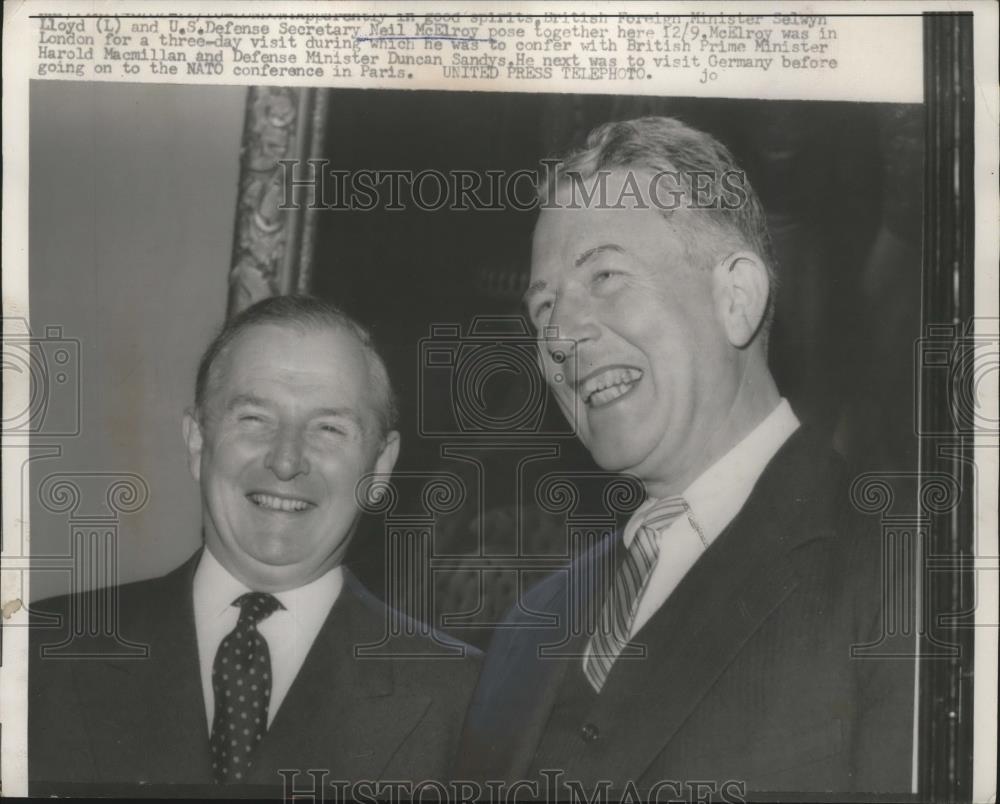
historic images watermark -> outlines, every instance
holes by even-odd
[[[81,345],[79,339],[65,336],[62,326],[45,326],[42,334],[33,334],[24,317],[4,317],[3,375],[11,390],[5,398],[2,423],[5,436],[68,437],[79,435],[81,428],[80,396],[81,392],[80,363]]]
[[[559,170],[561,160],[542,160],[540,169],[502,170],[470,170],[336,169],[328,158],[303,160],[279,160],[282,192],[278,207],[285,210],[400,211],[413,208],[432,213],[443,210],[467,212],[530,211],[537,209],[633,209],[652,208],[665,212],[681,209],[733,211],[742,207],[749,197],[749,182],[743,170],[674,170],[624,171],[624,180],[610,188],[607,182],[614,172],[602,169],[585,176],[578,172]],[[549,192],[558,183],[566,192]]]
[[[5,570],[9,573],[16,596],[4,602],[25,606],[24,579],[30,572],[68,575],[70,591],[94,590],[85,605],[75,606],[62,618],[38,611],[31,625],[53,633],[51,641],[43,640],[42,654],[46,659],[79,658],[146,658],[149,646],[125,638],[120,632],[116,587],[119,576],[119,546],[123,522],[145,508],[151,494],[146,478],[130,471],[46,471],[45,459],[59,458],[67,441],[79,438],[83,429],[82,394],[83,372],[81,341],[59,324],[30,327],[25,317],[3,317],[5,339],[2,366],[5,395],[3,416],[4,460],[20,474],[20,494],[4,500],[17,515],[10,540],[5,545]],[[33,512],[35,526],[50,525],[65,528],[65,548],[44,552],[36,545],[28,550],[28,513]],[[25,622],[6,622],[7,627],[27,627]],[[35,482],[28,483],[29,465]],[[103,640],[98,651],[95,638]]]
[[[351,801],[411,801],[454,802],[481,801],[504,802],[533,801],[566,801],[583,804],[603,804],[611,801],[634,802],[689,802],[693,804],[712,801],[728,804],[741,804],[746,801],[746,782],[739,780],[661,780],[641,786],[630,780],[622,787],[615,789],[611,780],[600,780],[591,785],[576,779],[566,779],[563,771],[556,769],[541,769],[539,779],[507,781],[489,780],[482,782],[466,780],[453,780],[446,783],[435,780],[327,780],[331,774],[328,769],[282,769],[277,772],[282,778],[284,801],[321,803]]]
[[[418,418],[420,436],[458,436],[521,437],[525,435],[560,437],[572,436],[577,429],[573,414],[546,417],[547,408],[554,403],[546,392],[546,384],[538,363],[538,337],[542,336],[564,356],[563,361],[575,359],[575,342],[560,337],[554,327],[536,334],[526,320],[519,316],[478,316],[465,332],[459,324],[431,324],[429,336],[419,341],[420,355]],[[487,384],[505,379],[508,384],[516,380],[522,393],[502,411],[492,410],[487,401]],[[450,392],[443,406],[431,393],[434,388],[448,387]],[[554,380],[561,383],[564,379],[561,373]]]

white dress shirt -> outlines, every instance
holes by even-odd
[[[268,714],[269,726],[299,671],[314,641],[340,593],[343,583],[343,569],[338,566],[304,587],[273,594],[283,606],[258,624],[258,631],[267,642],[270,654],[272,685]],[[252,590],[230,574],[207,548],[203,551],[193,582],[193,603],[201,676],[208,726],[210,733],[214,715],[214,692],[212,682],[212,670],[218,648],[222,641],[236,626],[241,610],[232,604],[239,596]]]
[[[664,603],[692,566],[744,506],[761,474],[772,457],[799,426],[799,422],[786,399],[782,398],[774,410],[740,442],[699,476],[682,494],[688,506],[688,516],[678,516],[669,526],[658,534],[660,548],[657,560],[640,600],[630,633],[630,640]],[[630,546],[643,514],[658,501],[650,498],[635,511],[624,531],[623,538],[626,547]]]

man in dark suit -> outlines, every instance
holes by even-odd
[[[520,789],[537,795],[672,800],[739,800],[759,794],[906,792],[910,790],[914,700],[912,660],[875,658],[883,628],[880,539],[849,505],[849,477],[841,459],[799,420],[777,389],[767,364],[766,344],[775,287],[763,209],[724,145],[674,119],[646,118],[604,125],[550,174],[534,238],[527,310],[539,334],[540,361],[556,397],[599,466],[639,477],[649,496],[622,532],[526,593],[494,640],[466,721],[457,777],[531,782]]]
[[[366,331],[339,311],[308,297],[281,297],[262,301],[229,321],[207,350],[198,371],[194,408],[183,419],[191,470],[202,490],[204,547],[173,572],[157,579],[41,602],[33,607],[29,684],[29,782],[32,795],[66,792],[102,794],[160,789],[172,795],[278,793],[329,784],[443,778],[454,755],[461,719],[478,670],[473,651],[385,608],[341,564],[358,522],[360,495],[381,493],[366,477],[391,473],[399,448],[394,398],[387,372]],[[77,626],[89,607],[112,601],[117,627],[113,632],[87,635]],[[121,655],[125,642],[147,648],[145,657]],[[71,634],[75,659],[62,650]]]

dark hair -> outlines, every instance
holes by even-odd
[[[709,252],[715,242],[725,248],[735,243],[756,253],[766,266],[770,283],[768,307],[762,329],[766,331],[772,318],[776,285],[776,276],[765,212],[756,193],[729,150],[711,135],[693,128],[674,118],[662,117],[644,117],[631,120],[604,123],[591,131],[583,148],[570,152],[558,162],[554,171],[546,172],[547,184],[539,188],[542,204],[549,203],[559,182],[593,177],[597,172],[631,167],[679,175],[680,186],[689,196],[692,176],[709,176],[707,188],[713,199],[723,195],[723,177],[740,174],[741,202],[734,209],[721,205],[693,211],[676,221],[678,233],[682,238],[690,256],[711,260],[719,256],[718,249]],[[664,216],[671,217],[672,211],[663,211]],[[703,236],[714,233],[715,238]]]
[[[199,417],[203,416],[206,399],[220,358],[245,331],[257,326],[271,324],[284,326],[341,328],[350,332],[366,350],[371,377],[379,387],[381,398],[377,407],[377,416],[383,435],[396,428],[398,423],[398,405],[387,369],[368,329],[334,306],[320,299],[305,295],[286,295],[270,297],[256,303],[227,320],[203,353],[198,366],[195,387],[195,404]]]

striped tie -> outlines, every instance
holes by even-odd
[[[642,594],[657,560],[659,549],[658,534],[667,528],[678,516],[686,511],[686,504],[682,497],[674,496],[658,501],[646,511],[625,557],[616,575],[612,593],[603,606],[599,628],[588,642],[584,659],[584,673],[596,692],[600,692],[614,663],[628,643],[631,630]]]

